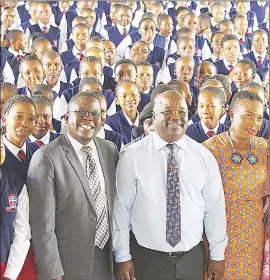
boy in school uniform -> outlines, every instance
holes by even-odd
[[[114,78],[114,69],[116,65],[116,47],[114,43],[112,41],[108,40],[104,40],[102,41],[104,50],[105,58],[105,65],[103,69],[104,74]]]
[[[2,48],[2,52],[6,57],[8,62],[12,69],[14,76],[15,80],[15,84],[17,85],[19,74],[19,68],[20,62],[24,55],[25,46],[26,46],[25,36],[23,32],[19,30],[12,30],[10,31],[9,31],[6,38],[9,45],[9,49]]]
[[[23,180],[17,175],[2,168],[2,165],[5,160],[6,154],[4,145],[2,132],[0,132],[1,141],[0,146],[1,146],[0,167],[1,201],[1,250],[0,279],[24,279],[22,269],[30,246],[31,232],[29,222],[29,199],[26,186]],[[27,279],[32,280],[36,278],[31,276],[31,271],[25,271],[30,272]]]
[[[2,117],[2,114],[5,102],[10,98],[18,94],[16,86],[10,83],[6,82],[2,82],[0,85],[0,117]]]
[[[28,20],[22,22],[20,26],[21,29],[25,32],[30,25],[34,25],[38,23],[38,19],[37,8],[38,4],[40,3],[36,1],[36,2],[33,1],[32,3],[32,1],[27,4],[29,4],[29,8],[28,10],[30,17]],[[26,7],[21,6],[20,6],[16,9],[24,10],[22,9]]]
[[[138,89],[135,83],[128,81],[124,81],[117,84],[116,89],[115,98],[116,102],[121,108],[121,110],[113,115],[107,118],[105,122],[105,129],[111,130],[117,132],[124,137],[124,144],[130,143],[131,139],[131,131],[134,126],[139,126],[139,114],[137,110],[140,100],[140,94]]]
[[[197,142],[202,143],[209,138],[221,133],[229,129],[225,125],[220,123],[219,121],[222,110],[225,105],[225,96],[224,91],[218,88],[214,87],[206,87],[199,92],[198,99],[198,114],[201,120],[190,125],[189,125],[187,129],[186,134]]]
[[[145,106],[150,102],[152,89],[153,88],[154,78],[154,71],[152,66],[149,62],[145,61],[137,64],[137,71],[136,84],[138,88],[141,95],[141,99],[138,108],[137,107],[138,112],[142,112]]]
[[[261,29],[262,29],[268,33],[269,33],[269,18],[270,8],[269,3],[266,7],[264,20],[260,23],[258,24],[258,28]]]
[[[251,40],[245,35],[247,30],[248,24],[248,22],[246,16],[239,15],[235,15],[233,20],[235,31],[235,35],[238,39],[240,43],[240,49],[242,54],[244,54],[250,52],[251,48]]]
[[[78,70],[80,62],[83,59],[84,55],[86,41],[88,40],[89,36],[89,29],[87,25],[82,23],[75,25],[72,31],[72,39],[74,40],[74,44],[73,48],[61,54],[62,61],[64,66],[64,70],[67,78],[67,81],[70,82],[71,78],[71,73],[73,69],[75,70],[78,75]]]
[[[116,47],[118,46],[127,35],[138,30],[137,29],[131,25],[132,19],[132,9],[127,5],[122,5],[117,9],[117,13],[116,16],[117,22],[116,26],[111,27],[107,29],[107,34],[105,34],[105,39],[110,40],[114,43]]]
[[[186,14],[190,12],[188,8],[184,6],[177,7],[176,12],[174,8],[169,9],[168,13],[172,18],[174,21],[174,32],[179,30],[184,27],[183,21]]]
[[[229,19],[225,19],[221,21],[218,26],[218,30],[226,35],[227,34],[233,34],[233,35],[235,34],[235,30],[233,22]]]
[[[52,12],[54,16],[56,25],[59,26],[63,16],[65,15],[67,11],[71,10],[71,1],[66,1],[60,0],[58,3],[58,5],[52,6]]]
[[[211,41],[212,53],[210,58],[205,61],[208,61],[214,63],[218,61],[219,60],[223,59],[223,52],[221,46],[221,41],[225,34],[222,32],[218,31],[214,33],[213,33],[211,37]]]
[[[84,9],[82,13],[82,18],[83,16],[86,20],[86,24],[88,25],[89,29],[90,38],[93,37],[97,37],[102,38],[102,37],[101,33],[96,31],[96,26],[95,24],[97,20],[97,16],[95,11],[93,9],[89,8],[85,9]]]
[[[243,55],[244,58],[251,59],[255,64],[257,69],[257,73],[259,74],[259,70],[264,68],[268,68],[269,66],[269,60],[266,56],[268,43],[268,35],[264,30],[260,29],[255,31],[254,31],[252,35],[252,51],[248,53]]]
[[[20,74],[25,83],[26,86],[18,89],[18,94],[21,95],[25,95],[29,97],[31,97],[33,88],[38,84],[42,84],[45,75],[43,67],[41,62],[34,53],[29,55],[25,56],[22,60],[20,64]]]
[[[215,3],[217,2],[213,3],[211,7],[210,8],[211,16],[212,14],[210,21],[211,19],[211,29],[212,33],[218,31],[218,25],[223,19],[224,21],[225,15],[225,10],[223,4],[224,3]]]
[[[39,32],[43,33],[44,37],[48,39],[52,45],[53,49],[57,51],[61,49],[60,30],[59,28],[54,26],[50,23],[50,19],[52,14],[51,7],[49,3],[42,2],[38,4],[37,8],[37,12],[39,21],[38,23],[34,25],[30,25],[27,29],[26,33],[27,38],[29,38],[30,34],[35,32]]]
[[[35,124],[31,135],[29,135],[28,141],[36,143],[39,147],[41,147],[47,144],[55,139],[61,135],[57,134],[51,131],[50,130],[52,124],[53,108],[52,101],[43,95],[39,94],[36,94],[31,97],[31,99],[34,103],[36,107],[36,115]]]
[[[5,7],[1,12],[1,47],[7,47],[7,45],[6,36],[9,30],[18,29],[19,27],[15,20],[15,13],[14,9],[9,7]]]

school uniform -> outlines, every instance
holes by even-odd
[[[261,68],[269,67],[269,61],[266,57],[266,51],[265,53],[261,55],[256,52],[254,50],[248,53],[243,55],[244,58],[252,60],[255,63],[257,70]]]
[[[15,82],[15,80],[14,75],[10,66],[8,62],[6,57],[1,53],[0,54],[0,82],[8,82],[14,84]]]
[[[105,130],[103,126],[97,134],[96,137],[107,140],[114,143],[117,147],[119,153],[124,144],[124,137],[122,136],[118,133],[114,131],[110,131],[106,129]]]
[[[26,259],[27,254],[30,245],[31,231],[29,223],[29,214],[28,216],[29,200],[27,190],[23,180],[16,174],[0,168],[0,183],[1,191],[0,195],[1,201],[1,228],[0,226],[1,251],[0,278],[6,277],[10,279],[16,279],[21,280],[25,279],[32,280],[36,279],[35,271],[35,267],[30,268],[27,266],[28,262]]]
[[[137,109],[139,113],[142,112],[142,111],[146,105],[150,102],[151,96],[149,93],[142,92],[140,93],[141,95],[141,99]]]
[[[0,28],[1,32],[0,31],[1,36],[1,40],[3,37],[3,40],[6,40],[6,36],[8,32],[8,31],[16,29],[19,29],[20,24],[16,22],[14,22],[12,26],[10,28],[6,29],[1,23],[0,21],[1,30]]]
[[[269,35],[269,22],[264,22],[259,24],[258,23],[258,28],[263,30],[267,32]]]
[[[196,114],[198,113],[194,114],[191,118],[188,123],[189,125],[197,122],[200,122],[200,118],[198,114]],[[222,124],[224,124],[224,123],[229,121],[230,119],[230,115],[227,113],[226,113],[220,118],[219,122]]]
[[[17,6],[17,8],[16,9],[19,15],[19,18],[22,24],[23,23],[29,21],[31,17],[28,10],[26,9],[26,5],[20,5],[22,6]]]
[[[31,34],[35,32],[39,32],[43,34],[45,38],[47,38],[50,42],[52,45],[53,50],[57,51],[57,53],[60,46],[60,29],[50,24],[49,24],[45,26],[44,24],[40,23],[37,24],[29,26],[26,32],[28,34],[27,37],[28,39],[30,35]]]
[[[212,16],[210,19],[211,26],[210,29],[211,27],[211,32],[212,34],[218,31],[219,29],[219,24],[214,21]]]
[[[243,54],[247,53],[251,51],[252,43],[250,39],[246,36],[241,36],[235,32],[235,36],[238,38],[240,45],[240,52]]]
[[[25,95],[29,97],[30,98],[31,97],[31,93],[29,89],[27,88],[29,87],[24,87],[22,88],[18,88],[18,95]]]
[[[131,132],[133,127],[139,125],[139,115],[137,112],[137,117],[135,122],[133,125],[132,123],[123,111],[124,110],[120,110],[120,111],[111,116],[107,118],[106,119],[104,127],[105,129],[117,132],[124,137],[124,144],[126,144],[130,142],[131,140]]]
[[[217,74],[222,74],[227,76],[236,66],[238,62],[238,61],[231,65],[225,58],[222,59],[214,63],[215,67],[216,65],[217,70]]]
[[[1,48],[1,52],[6,58],[12,70],[15,80],[15,85],[17,85],[19,74],[19,68],[20,62],[23,56],[23,53],[21,52],[19,53],[15,51],[10,48],[6,49],[7,48]]]
[[[51,131],[48,131],[42,138],[38,139],[32,135],[31,134],[27,140],[27,142],[31,142],[36,144],[40,147],[44,146],[45,145],[58,138],[61,134],[55,133]]]
[[[197,142],[200,143],[202,143],[211,137],[215,135],[219,134],[228,130],[228,128],[223,124],[219,123],[215,128],[211,130],[204,125],[201,121],[199,121],[188,126],[186,133],[186,135],[187,135]]]
[[[52,12],[54,16],[56,25],[59,26],[63,16],[65,15],[67,11],[71,10],[70,8],[66,11],[62,9],[59,5],[56,5],[52,7]]]
[[[84,52],[79,51],[76,47],[77,46],[73,46],[73,48],[67,51],[62,53],[61,56],[62,62],[64,66],[64,69],[66,76],[68,82],[72,82],[76,77],[71,78],[71,74],[73,69],[78,77],[79,66],[80,62],[84,56]]]
[[[208,61],[214,63],[222,59],[223,59],[223,57],[219,58],[218,58],[213,54],[211,54],[211,57],[203,61]]]
[[[106,63],[103,69],[103,73],[108,76],[114,78],[115,78],[115,75],[114,70],[116,65],[116,61],[113,65],[110,65]]]
[[[21,23],[20,28],[19,29],[23,31],[25,34],[27,29],[30,25],[35,25],[36,24],[30,17],[29,21],[28,21]]]
[[[260,3],[257,1],[251,1],[250,4],[251,11],[253,11],[256,15],[257,21],[259,24],[263,22],[264,21],[266,9],[267,5],[269,5],[268,1],[263,2],[265,3]]]
[[[264,119],[269,120],[269,108],[268,107],[265,111],[264,109],[263,117]]]
[[[3,140],[5,146],[6,156],[5,160],[1,167],[2,168],[6,170],[17,174],[25,181],[26,181],[29,164],[32,157],[35,152],[39,147],[34,143],[25,142],[23,146],[20,148],[18,148],[8,141],[4,135]],[[24,161],[21,161],[17,155],[19,151],[19,150],[23,150],[26,156]]]
[[[115,26],[111,27],[107,29],[107,36],[106,36],[108,40],[110,40],[114,43],[116,47],[121,43],[126,36],[133,32],[137,32],[135,31],[139,30],[131,25],[127,25],[129,26],[124,27],[118,24]]]

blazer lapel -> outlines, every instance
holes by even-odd
[[[79,179],[80,180],[87,197],[89,200],[95,212],[96,212],[95,204],[93,198],[90,188],[89,183],[87,179],[85,170],[83,168],[81,163],[70,142],[67,137],[66,132],[62,135],[63,145],[63,149],[67,152],[66,155],[67,158],[73,168]]]

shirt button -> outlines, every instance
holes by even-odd
[[[97,218],[92,218],[92,219],[95,223],[97,220]]]
[[[94,246],[94,242],[90,242],[89,244],[90,246]]]

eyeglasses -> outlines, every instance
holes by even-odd
[[[176,115],[176,114],[180,116],[186,116],[187,112],[186,112],[182,110],[163,110],[165,111],[161,111],[160,113],[166,116],[171,117],[172,115]]]
[[[73,112],[78,116],[78,117],[83,118],[90,116],[92,116],[94,118],[99,118],[101,116],[101,112],[99,111],[85,111],[79,110],[76,110],[72,111],[68,111],[68,113]]]

